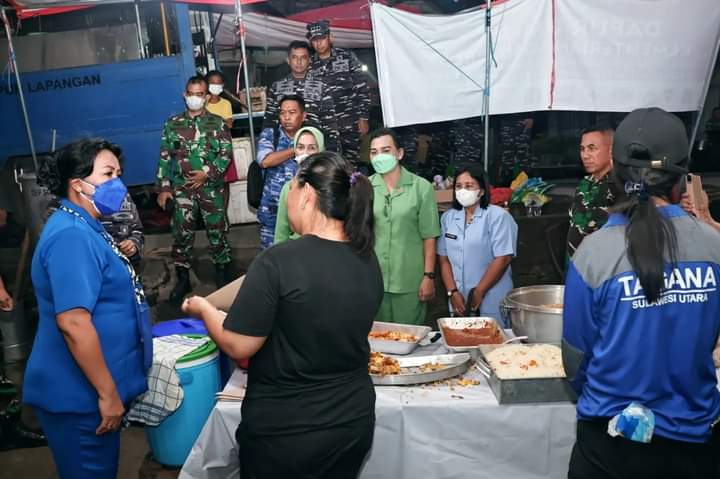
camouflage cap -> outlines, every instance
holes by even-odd
[[[308,32],[305,36],[310,40],[317,38],[322,37],[330,33],[330,24],[328,20],[319,20],[321,21],[314,22],[307,25]]]

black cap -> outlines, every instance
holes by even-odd
[[[308,32],[306,36],[310,41],[314,38],[322,37],[330,33],[330,25],[328,20],[319,20],[321,21],[314,22],[307,25]]]
[[[689,146],[686,130],[684,124],[678,117],[659,108],[646,108],[635,110],[628,114],[617,127],[614,135],[612,153],[614,162],[640,168],[649,168],[681,173],[686,173],[686,168],[678,166],[687,159]],[[630,158],[631,146],[635,146],[648,150],[649,158]]]

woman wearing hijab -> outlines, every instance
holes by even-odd
[[[310,155],[325,151],[324,137],[321,131],[314,127],[303,127],[299,129],[294,138],[295,161],[299,164]],[[289,222],[287,210],[287,200],[290,184],[288,181],[283,187],[281,191],[278,204],[277,217],[273,244],[278,244],[291,239],[295,239],[299,237],[292,229]]]

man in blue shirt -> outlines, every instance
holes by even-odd
[[[258,141],[257,152],[257,162],[264,170],[265,179],[262,198],[257,215],[260,225],[260,244],[262,249],[272,246],[277,216],[278,204],[281,191],[285,183],[293,178],[297,169],[293,141],[295,133],[301,128],[306,117],[304,99],[297,95],[287,95],[280,100],[279,107],[279,125],[263,129]]]

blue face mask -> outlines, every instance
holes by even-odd
[[[114,178],[97,186],[83,180],[83,182],[92,186],[95,190],[94,194],[87,198],[92,202],[96,210],[102,215],[111,215],[119,211],[128,192],[126,187],[120,178]]]

